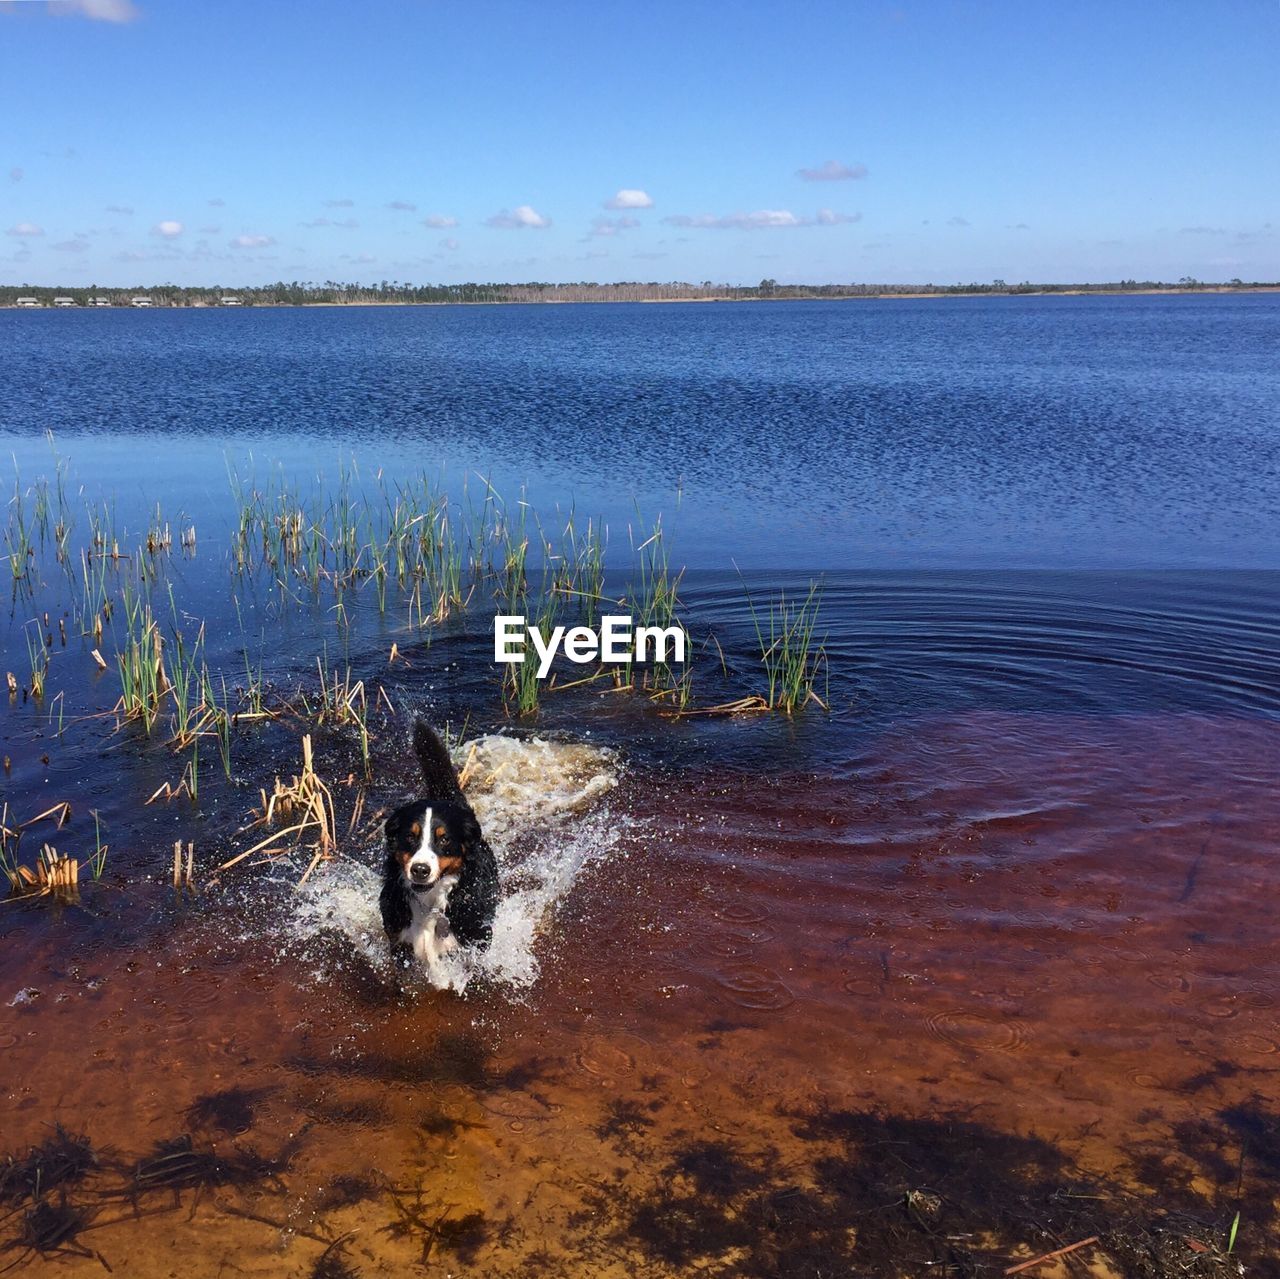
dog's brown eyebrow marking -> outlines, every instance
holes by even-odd
[[[420,837],[422,829],[420,822],[414,821],[410,828],[410,834],[415,838]]]
[[[446,833],[446,829],[444,825],[436,825],[434,832],[436,838],[443,838]]]
[[[448,873],[461,870],[462,864],[462,858],[458,857],[443,857],[439,859],[439,864],[441,873]]]

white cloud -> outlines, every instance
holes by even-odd
[[[152,229],[152,234],[167,239],[172,239],[181,235],[184,229],[183,223],[176,220],[165,220],[156,224]]]
[[[243,234],[233,238],[229,243],[231,248],[246,249],[252,249],[268,247],[276,243],[275,239],[269,235],[259,234]]]
[[[43,228],[32,222],[20,222],[9,228],[7,234],[17,237],[36,237],[44,235]]]
[[[798,177],[806,181],[836,181],[865,179],[868,175],[867,167],[859,162],[849,166],[831,159],[816,168],[802,168],[796,171]]]
[[[827,226],[856,223],[860,221],[862,217],[861,213],[848,214],[842,213],[826,208],[822,208],[817,211],[815,220],[818,225]]]
[[[529,205],[521,205],[510,211],[504,209],[486,220],[486,225],[507,229],[545,229],[551,225],[550,219],[545,218]]]
[[[623,188],[619,190],[613,197],[605,202],[603,207],[612,210],[644,209],[653,207],[654,201],[644,190]]]
[[[422,226],[432,229],[448,229],[458,226],[458,220],[454,217],[445,215],[435,214],[424,218],[422,222]]]
[[[456,239],[451,237],[440,240],[440,246],[450,251],[457,251],[461,246],[460,242]]]
[[[131,0],[53,0],[50,6],[50,11],[59,14],[75,14],[92,20],[114,23],[127,23],[135,20],[140,16],[140,12]]]
[[[640,223],[636,218],[626,216],[616,218],[598,217],[594,219],[590,233],[590,237],[605,237],[614,236],[624,231],[638,227]]]
[[[401,200],[395,200],[388,203],[387,208],[397,211],[417,211],[417,205],[413,203]]]
[[[819,226],[829,226],[860,221],[862,214],[842,214],[829,209],[820,209],[813,218],[801,216],[784,209],[765,209],[747,213],[740,212],[721,216],[708,214],[698,215],[672,215],[663,219],[664,223],[674,226],[697,229],[723,229],[745,230],[778,229]]]

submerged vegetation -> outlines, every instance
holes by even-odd
[[[393,483],[380,473],[366,480],[352,463],[331,483],[304,488],[277,473],[263,484],[229,471],[230,509],[223,555],[229,595],[216,614],[190,594],[193,574],[205,591],[218,589],[218,562],[187,568],[197,555],[195,524],[185,515],[150,506],[135,532],[109,501],[70,496],[69,468],[50,438],[54,479],[14,484],[3,535],[12,583],[9,653],[26,661],[6,674],[10,704],[34,702],[56,740],[70,723],[101,721],[140,752],[181,761],[152,790],[146,804],[200,803],[203,777],[212,766],[234,786],[238,745],[257,725],[280,720],[303,740],[303,769],[262,795],[258,820],[272,833],[248,851],[266,857],[306,845],[315,861],[332,855],[339,838],[332,790],[316,775],[309,733],[337,734],[350,747],[354,829],[373,770],[375,735],[398,715],[381,676],[352,668],[351,645],[356,616],[396,635],[386,666],[413,668],[439,639],[477,641],[494,615],[520,615],[545,643],[620,614],[653,633],[682,638],[683,662],[661,643],[614,661],[561,656],[499,665],[480,657],[474,687],[492,687],[500,713],[527,721],[560,694],[632,698],[664,717],[798,711],[827,703],[816,689],[827,668],[817,629],[820,587],[798,601],[784,592],[759,601],[742,586],[759,645],[756,654],[740,639],[730,662],[714,634],[691,640],[682,593],[686,573],[672,563],[662,519],[636,516],[610,553],[609,528],[600,520],[569,513],[546,525],[523,492],[510,503],[484,477],[453,492],[425,476]],[[20,829],[5,823],[4,868],[13,894],[69,897],[86,866],[99,879],[106,857],[95,818],[95,850],[69,859],[48,845],[30,865],[13,860]],[[307,632],[322,650],[308,662],[282,663],[278,633],[306,614],[320,624]],[[76,688],[87,687],[102,701],[75,704]],[[612,567],[624,546],[630,568]]]

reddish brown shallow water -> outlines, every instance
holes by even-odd
[[[145,928],[110,949],[55,926],[3,967],[4,1149],[18,1154],[48,1139],[55,1123],[88,1137],[100,1162],[64,1196],[84,1227],[46,1260],[14,1246],[0,1261],[87,1274],[296,1275],[339,1273],[538,1274],[912,1275],[988,1273],[1119,1224],[1137,1249],[1149,1228],[1190,1267],[1242,1209],[1239,1250],[1254,1274],[1280,1274],[1271,1239],[1280,1184],[1280,949],[1274,936],[1275,845],[1280,823],[1280,724],[1239,717],[972,714],[922,721],[877,740],[829,776],[629,775],[612,809],[638,819],[622,850],[582,876],[541,941],[541,979],[517,1000],[500,990],[402,998],[356,964],[319,979],[295,955],[281,961],[273,938],[230,943],[218,913],[198,910],[158,947]],[[1112,1239],[1038,1275],[1158,1273]],[[18,1235],[22,1209],[5,1218],[6,1238]]]

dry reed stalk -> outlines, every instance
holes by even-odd
[[[174,843],[173,860],[173,886],[176,890],[189,889],[194,890],[194,846],[193,842],[188,842],[184,853],[182,841],[178,840]]]
[[[52,896],[65,901],[75,900],[78,895],[78,860],[59,853],[54,847],[46,843],[42,847],[34,870],[24,865],[5,866],[5,874],[9,881],[13,897]]]
[[[300,844],[304,832],[314,832],[313,857],[299,884],[304,884],[319,862],[332,856],[337,850],[335,806],[330,788],[315,772],[310,734],[302,738],[303,767],[286,785],[277,777],[271,796],[261,790],[263,808],[255,824],[268,826],[279,817],[287,820],[299,814],[301,819],[273,833],[219,866],[219,872],[228,869],[256,853],[263,852],[285,836],[296,835]],[[282,847],[269,850],[274,855],[288,850]]]
[[[681,709],[671,713],[681,717],[698,715],[713,716],[729,716],[737,714],[766,712],[770,710],[767,700],[759,695],[751,695],[743,698],[709,707]]]
[[[56,828],[61,829],[69,819],[71,814],[71,807],[68,801],[63,801],[20,824],[17,829],[20,832],[48,818],[54,818],[56,822]]]
[[[163,799],[167,802],[185,795],[191,799],[191,790],[187,779],[185,775],[176,788],[166,781],[145,801],[145,805],[150,805],[159,799]]]
[[[458,779],[460,789],[465,790],[478,765],[477,759],[478,745],[473,743],[466,762],[461,770],[459,770]]]

